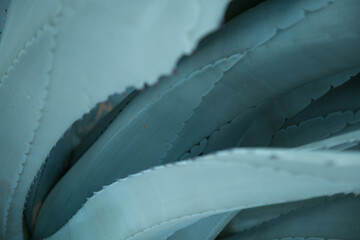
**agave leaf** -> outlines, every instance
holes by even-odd
[[[337,87],[337,86],[332,85],[333,88],[326,94],[320,98],[314,101],[303,110],[295,115],[287,119],[283,127],[281,128],[286,128],[292,125],[295,125],[310,119],[321,116],[325,116],[333,112],[341,111],[345,111],[349,110],[356,111],[360,108],[360,98],[358,97],[360,93],[360,74],[358,74],[342,85]]]
[[[307,240],[342,239],[357,240],[360,233],[358,226],[360,223],[359,212],[360,214],[360,200],[359,196],[349,195],[347,196],[339,196],[331,199],[325,198],[322,202],[301,208],[297,210],[289,212],[274,220],[263,224],[258,227],[246,232],[237,234],[232,237],[226,238],[223,240],[240,240],[247,239],[251,240],[260,239],[277,239],[288,240],[303,239]]]
[[[360,143],[360,130],[357,130],[327,138],[326,139],[311,143],[298,147],[298,149],[310,151],[319,150],[317,151],[323,150],[342,151],[359,147]]]
[[[288,147],[294,147],[302,145],[313,142],[317,140],[325,138],[332,134],[336,133],[344,129],[351,122],[360,122],[359,114],[357,114],[352,111],[346,111],[342,112],[338,112],[332,113],[324,117],[317,117],[313,119],[306,120],[298,125],[294,125],[287,128],[281,130],[275,134],[272,140],[272,146],[279,147],[279,146]]]
[[[336,74],[322,79],[316,80],[294,89],[293,90],[281,95],[275,99],[267,103],[263,103],[264,109],[262,113],[258,115],[256,119],[253,122],[251,126],[247,131],[239,145],[242,146],[267,146],[271,144],[271,141],[275,133],[281,129],[283,125],[287,123],[288,119],[292,119],[292,117],[305,108],[309,108],[312,104],[314,100],[327,96],[333,87],[338,87],[351,79],[351,76],[355,75],[360,72],[360,68],[356,68],[351,70]],[[261,138],[257,137],[262,134]],[[343,108],[338,109],[342,110]]]
[[[258,206],[287,202],[340,193],[359,192],[359,172],[360,165],[357,154],[306,152],[302,152],[291,150],[244,150],[225,152],[207,156],[194,161],[186,161],[160,167],[139,173],[110,185],[90,198],[83,207],[66,225],[53,235],[50,239],[62,239],[71,237],[78,239],[99,239],[105,236],[109,239],[161,239],[170,235],[178,230],[203,218],[216,214]],[[36,237],[42,237],[42,232],[38,231]]]
[[[0,86],[0,108],[2,112],[0,119],[0,161],[1,165],[0,172],[0,237],[4,238],[5,233],[9,216],[9,206],[16,196],[14,192],[22,172],[22,168],[25,161],[31,150],[30,145],[34,140],[35,136],[34,131],[39,128],[39,120],[41,117],[41,112],[44,107],[44,103],[43,99],[47,97],[47,89],[49,82],[49,72],[53,59],[52,50],[54,46],[54,38],[55,30],[50,26],[46,25],[45,27],[37,32],[36,36],[27,43],[25,49],[21,51],[13,63],[7,74],[2,79]],[[24,189],[19,189],[19,191],[24,191]]]
[[[236,116],[236,117],[213,132],[207,137],[203,139],[196,145],[186,152],[180,159],[183,160],[210,153],[220,150],[222,150],[234,147],[241,141],[242,136],[247,129],[250,123],[257,115],[259,111],[259,108],[251,108]]]
[[[8,68],[12,65],[13,61],[29,40],[35,36],[39,30],[45,25],[52,24],[55,18],[59,13],[61,8],[60,0],[47,0],[49,1],[39,0],[28,1],[20,0],[11,0],[7,13],[6,20],[0,43],[0,78],[6,75]],[[5,0],[6,3],[10,1]]]
[[[244,234],[247,231],[251,231],[255,228],[265,223],[270,222],[290,212],[300,209],[318,204],[323,202],[330,198],[328,197],[319,197],[306,200],[292,202],[280,203],[282,204],[269,205],[241,210],[231,221],[218,238],[223,238],[228,236]],[[337,195],[331,197],[332,198],[337,197]]]
[[[360,93],[360,87],[358,79],[359,75],[350,81],[339,87],[333,89],[328,93],[319,99],[313,102],[305,109],[297,114],[293,118],[289,118],[284,125],[278,132],[274,133],[271,145],[288,147],[297,146],[320,140],[334,134],[340,134],[358,129],[358,123],[360,123],[360,103],[358,97]]]
[[[43,87],[35,88],[36,76],[29,75],[27,79],[16,79],[15,81],[26,81],[34,86],[34,99],[40,99],[34,109],[42,108],[40,113],[31,109],[21,109],[13,118],[23,120],[17,127],[24,134],[31,136],[23,139],[19,143],[13,142],[8,149],[5,144],[1,154],[1,164],[7,164],[6,173],[0,175],[5,178],[3,186],[10,184],[10,194],[6,193],[0,206],[1,238],[10,238],[14,236],[22,237],[22,213],[27,191],[42,163],[56,142],[70,125],[96,104],[114,92],[121,92],[130,86],[141,87],[145,82],[154,83],[161,74],[170,73],[181,54],[191,52],[200,37],[218,26],[228,1],[190,1],[170,2],[157,0],[147,1],[109,1],[103,2],[78,0],[74,1],[46,0],[26,1],[14,0],[11,4],[7,21],[0,44],[0,76],[7,77],[13,69],[12,62],[19,52],[24,53],[23,46],[28,46],[31,38],[45,25],[49,24],[56,30],[55,45],[53,52],[54,61],[49,61],[47,55],[37,61],[38,53],[25,52],[26,58],[31,58],[48,71],[47,65],[50,64],[50,78],[42,84],[50,83],[45,92]],[[16,89],[16,96],[10,101],[2,94],[2,102],[8,101],[8,105],[1,109],[5,117],[12,110],[12,106],[21,106],[20,99],[27,85],[16,84],[6,91],[13,93]],[[25,72],[31,65],[14,68],[15,72]],[[39,51],[47,52],[48,40]],[[5,132],[1,134],[2,141],[8,141]],[[16,131],[12,131],[12,135],[20,138]],[[2,125],[11,131],[11,125]],[[34,125],[39,122],[38,126],[34,131]],[[45,69],[39,69],[39,73],[43,73]],[[42,99],[45,93],[46,100]],[[19,159],[16,154],[21,154]],[[149,33],[152,37],[148,38]]]
[[[211,240],[215,239],[232,218],[235,216],[238,211],[234,211],[232,212],[213,215],[209,217],[204,218],[189,226],[185,228],[179,230],[174,233],[167,238],[169,240],[183,240],[190,239],[207,240]]]

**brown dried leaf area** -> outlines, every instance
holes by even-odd
[[[110,100],[106,101],[101,103],[97,106],[95,111],[92,111],[88,114],[90,114],[88,122],[86,124],[79,126],[79,128],[77,130],[78,135],[81,136],[86,134],[93,129],[96,124],[114,108],[114,103]]]

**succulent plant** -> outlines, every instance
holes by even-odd
[[[292,240],[359,239],[360,235],[360,103],[360,2],[356,0],[253,0],[214,1],[196,0],[169,1],[161,0],[33,0],[11,0],[0,44],[0,239],[164,239],[173,240],[194,239],[198,240],[271,239]],[[0,8],[7,9],[8,0]],[[0,24],[5,22],[3,13]]]

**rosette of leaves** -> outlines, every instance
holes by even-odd
[[[0,107],[2,114],[0,118],[0,239],[7,239],[244,239],[357,239],[360,235],[360,201],[357,194],[360,190],[360,81],[360,2],[356,0],[308,0],[226,1],[148,1],[40,0],[32,1],[12,0],[0,44]]]

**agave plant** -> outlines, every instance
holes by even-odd
[[[235,0],[231,1],[199,0],[168,1],[164,0],[32,0],[12,0],[6,14],[2,14],[0,24],[6,21],[0,43],[0,239],[164,239],[173,240],[194,239],[199,240],[272,239],[290,240],[360,239],[360,156],[360,13],[360,0]],[[6,8],[9,1],[3,1],[0,13]]]

